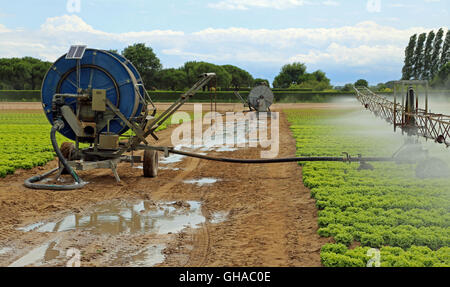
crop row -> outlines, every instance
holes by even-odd
[[[0,177],[4,177],[9,174],[13,174],[16,169],[30,169],[37,166],[42,166],[54,159],[54,155],[49,136],[51,128],[45,116],[41,113],[14,113],[6,112],[0,114]],[[57,139],[61,142],[65,139],[62,136],[58,135]]]
[[[377,259],[380,267],[447,267],[450,260],[450,247],[444,247],[436,251],[424,246],[414,246],[406,250],[398,247],[392,247],[386,246],[378,250],[372,250],[368,247],[358,247],[354,249],[348,249],[344,244],[325,244],[321,250],[321,260],[323,265],[327,267],[365,267],[372,264],[377,264]]]
[[[385,266],[433,266],[450,265],[449,257],[440,257],[438,261],[434,255],[444,253],[448,255],[450,243],[450,178],[423,179],[415,177],[416,164],[397,164],[390,162],[371,163],[374,170],[358,170],[358,164],[330,163],[303,163],[303,183],[309,188],[319,210],[318,216],[319,234],[324,237],[333,237],[336,243],[329,246],[321,252],[322,263],[326,266],[365,266],[367,259],[365,251],[370,248],[381,248],[382,256],[387,256],[389,260],[382,261]],[[404,138],[399,134],[394,134],[390,127],[364,112],[350,111],[291,111],[286,112],[293,134],[297,140],[297,156],[340,156],[345,151],[354,156],[361,154],[365,157],[390,157],[404,142]],[[399,248],[401,256],[388,255],[390,248]],[[333,252],[333,246],[345,247],[346,253]],[[356,242],[363,246],[352,250],[347,248]],[[444,150],[440,157],[449,160],[448,153]],[[418,253],[418,249],[431,251]]]
[[[2,112],[0,115],[0,178],[12,174],[18,169],[31,169],[37,166],[42,166],[54,159],[56,155],[52,147],[49,135],[50,135],[51,126],[43,113],[39,112],[18,113],[12,112]],[[57,133],[57,141],[61,143],[69,140]],[[166,129],[171,119],[158,128],[157,131]],[[126,133],[131,135],[131,132]]]

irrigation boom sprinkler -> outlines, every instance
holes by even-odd
[[[117,181],[121,181],[117,172],[117,165],[122,162],[143,164],[144,177],[156,177],[158,172],[159,153],[163,152],[166,157],[172,154],[177,154],[207,160],[232,163],[251,164],[265,164],[289,162],[335,162],[360,163],[359,169],[374,169],[368,162],[398,161],[397,158],[370,157],[365,158],[360,155],[353,157],[346,153],[341,157],[300,157],[269,159],[234,159],[213,157],[177,150],[172,147],[162,147],[150,145],[146,138],[151,135],[155,140],[159,140],[154,131],[200,90],[217,76],[213,73],[206,73],[199,76],[199,80],[164,112],[157,116],[157,110],[145,88],[140,74],[130,61],[115,52],[93,49],[89,49],[85,46],[72,46],[67,54],[58,59],[50,68],[45,77],[42,86],[42,104],[44,112],[52,127],[50,135],[51,142],[60,163],[58,167],[42,175],[34,176],[25,181],[25,186],[32,189],[69,190],[82,188],[87,184],[77,174],[75,170],[87,171],[95,169],[111,169]],[[251,91],[248,100],[249,106],[258,112],[268,112],[273,100],[273,93],[268,86],[258,86]],[[55,173],[58,180],[63,173],[70,174],[75,182],[67,185],[43,183],[42,181]],[[358,98],[370,107],[374,105],[370,97],[379,99],[366,91],[358,92]],[[63,143],[60,147],[55,139],[57,132],[76,143]],[[120,140],[129,129],[132,133],[125,142]],[[448,130],[442,141],[447,144]],[[143,156],[135,155],[135,151],[143,151]],[[90,145],[83,149],[80,143]],[[428,114],[426,120],[435,119]],[[403,120],[411,113],[404,113]]]
[[[409,136],[418,136],[433,140],[437,143],[444,144],[448,147],[450,146],[450,115],[438,114],[429,112],[428,89],[428,81],[398,81],[394,83],[394,100],[392,101],[382,96],[376,94],[366,87],[354,87],[357,95],[357,99],[364,105],[364,107],[372,112],[377,116],[385,120],[389,123],[393,125],[395,131],[399,128]],[[425,108],[419,108],[419,99],[418,90],[420,86],[425,90]],[[399,92],[402,94],[401,102],[399,102],[397,97]]]
[[[436,157],[430,157],[427,150],[418,142],[417,138],[422,137],[428,140],[430,139],[439,144],[443,144],[448,148],[450,145],[450,115],[431,113],[429,109],[429,88],[428,81],[422,81],[415,80],[411,81],[398,81],[394,82],[394,97],[392,101],[384,97],[373,92],[368,87],[354,87],[358,99],[366,109],[394,126],[394,133],[399,127],[403,134],[407,135],[405,142],[392,156],[405,163],[419,163],[416,168],[416,176],[421,178],[434,177],[446,177],[450,176],[450,170],[446,162]],[[421,89],[425,95],[424,106],[422,109],[419,104],[419,93]],[[401,102],[399,102],[399,94],[401,94]]]

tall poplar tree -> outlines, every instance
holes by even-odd
[[[440,69],[446,65],[450,60],[450,30],[448,30],[446,34],[445,42],[444,43],[442,52],[440,65]]]
[[[433,45],[435,37],[435,35],[434,31],[430,31],[427,37],[423,58],[423,64],[421,76],[421,79],[427,80],[431,79],[432,60],[433,52]]]
[[[433,78],[439,72],[440,64],[440,60],[442,48],[443,38],[444,34],[444,30],[442,29],[443,28],[439,29],[437,33],[434,41],[432,58],[431,63],[431,73],[430,77]]]
[[[425,41],[427,36],[426,33],[423,33],[419,35],[417,43],[414,54],[414,58],[413,63],[414,61],[413,75],[413,79],[417,80],[421,79],[422,72],[424,64],[424,47]]]
[[[413,76],[413,68],[414,64],[413,61],[415,48],[417,40],[417,34],[414,34],[414,35],[410,37],[410,40],[408,45],[405,50],[405,63],[402,72],[402,79],[405,80],[410,80]]]

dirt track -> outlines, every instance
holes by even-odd
[[[167,165],[172,169],[161,169],[157,179],[142,178],[142,171],[125,164],[118,166],[122,183],[116,183],[109,169],[78,173],[82,178],[90,183],[85,189],[74,191],[36,191],[23,188],[23,181],[33,175],[57,166],[55,161],[42,168],[36,168],[31,171],[17,171],[15,175],[0,180],[0,265],[7,266],[21,258],[35,248],[50,243],[45,250],[45,261],[41,265],[66,265],[65,250],[74,247],[81,250],[81,266],[127,266],[139,259],[139,251],[149,246],[162,246],[163,260],[156,266],[320,266],[319,248],[328,240],[317,236],[317,211],[308,191],[301,182],[301,167],[295,163],[267,165],[241,165],[211,162],[185,158],[180,162]],[[127,235],[114,231],[114,226],[103,226],[103,234],[78,229],[61,232],[25,232],[16,229],[38,222],[48,222],[72,214],[82,216],[88,213],[100,203],[109,205],[111,201],[128,202],[144,200],[151,205],[160,202],[177,202],[176,209],[194,201],[201,203],[201,215],[207,219],[197,228],[186,228],[179,232],[168,232],[162,235],[134,233]],[[280,157],[294,156],[296,146],[285,117],[281,113],[280,124]],[[208,154],[236,158],[260,158],[260,148],[248,148],[230,152],[208,152]],[[198,186],[183,181],[201,178],[214,178],[220,181],[214,184]],[[173,127],[159,133],[160,145],[170,144],[170,137]],[[214,214],[226,214],[226,219],[219,222],[214,222]]]

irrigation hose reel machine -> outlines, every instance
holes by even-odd
[[[58,190],[82,188],[86,183],[79,178],[74,170],[89,170],[103,168],[111,168],[116,179],[120,181],[117,171],[117,166],[120,162],[143,163],[144,177],[156,177],[158,168],[158,149],[149,145],[146,138],[150,136],[156,139],[155,130],[185,103],[215,77],[214,72],[201,75],[197,83],[177,100],[170,108],[155,118],[157,110],[143,84],[142,78],[131,62],[115,52],[93,49],[89,49],[85,46],[72,46],[68,53],[59,58],[51,67],[44,78],[42,86],[42,107],[52,127],[51,136],[52,145],[60,161],[60,167],[45,174],[28,179],[25,183],[28,188]],[[72,185],[44,184],[38,182],[59,171],[58,179],[62,173],[69,173],[76,182]],[[76,143],[63,143],[60,148],[56,141],[57,132]],[[132,155],[136,150],[145,150],[143,157]],[[121,141],[126,136],[128,141]],[[80,148],[87,145],[90,147]]]
[[[267,86],[266,82],[262,84],[257,86],[252,89],[249,94],[247,101],[242,97],[238,91],[234,91],[235,96],[244,104],[244,107],[248,107],[250,111],[255,111],[259,113],[270,112],[270,108],[274,101],[274,95],[271,89]]]

